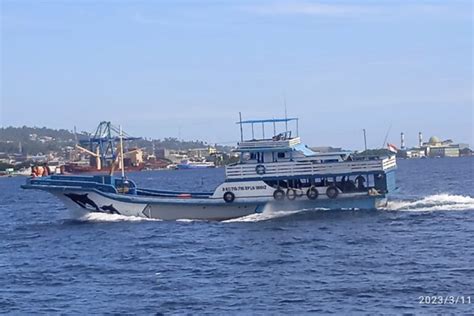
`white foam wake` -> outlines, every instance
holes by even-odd
[[[397,200],[388,202],[387,210],[400,211],[424,211],[428,212],[433,211],[453,211],[470,210],[474,210],[474,198],[469,196],[456,195],[446,194],[437,194],[435,195],[431,195],[418,200],[413,201],[409,201]]]
[[[273,212],[265,212],[252,214],[245,216],[237,218],[224,221],[223,220],[224,223],[241,222],[255,222],[269,220],[281,217],[283,217],[288,216],[299,212],[301,211],[277,211]]]
[[[253,222],[264,221],[287,216],[301,212],[305,211],[308,209],[290,210],[278,210],[275,205],[271,204],[266,204],[262,213],[256,213],[241,217],[224,221],[224,223],[241,222]]]
[[[83,214],[80,216],[75,218],[80,221],[97,222],[119,222],[126,221],[130,222],[149,221],[162,221],[158,219],[153,219],[135,216],[127,216],[115,214],[102,213],[98,212],[90,212],[88,213]]]

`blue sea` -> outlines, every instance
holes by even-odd
[[[144,314],[164,315],[185,314],[360,314],[465,314],[474,312],[474,158],[399,160],[398,181],[399,191],[391,197],[388,207],[379,211],[308,210],[285,212],[274,210],[229,221],[217,222],[183,220],[173,221],[148,220],[104,214],[91,214],[85,217],[76,217],[63,207],[56,199],[44,192],[24,191],[19,188],[26,178],[0,178],[0,312],[11,314]],[[224,177],[223,169],[154,171],[129,174],[141,186],[166,189],[212,190]]]

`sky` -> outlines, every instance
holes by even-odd
[[[363,149],[363,129],[367,130],[368,147],[380,148],[386,139],[399,146],[400,132],[404,132],[407,145],[416,146],[419,131],[428,139],[431,135],[473,145],[473,9],[471,1],[410,1],[406,0],[316,1],[211,1],[79,0],[47,1],[1,0],[1,83],[0,126],[35,126],[93,131],[101,120],[111,121],[132,135],[157,138],[172,137],[230,145],[239,140],[239,128],[235,124],[241,112],[244,119],[284,117],[286,104],[288,116],[299,117],[299,133],[305,143],[312,146],[328,145],[353,149]]]

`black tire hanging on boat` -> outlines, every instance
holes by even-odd
[[[331,186],[329,187],[328,187],[326,191],[326,195],[331,199],[335,199],[337,197],[339,192],[338,191],[336,187],[335,186]]]
[[[313,187],[312,187],[308,189],[306,194],[308,198],[308,199],[313,200],[317,199],[319,195],[319,193],[317,189]]]
[[[290,200],[295,200],[297,195],[295,190],[291,188],[289,188],[286,193],[287,199]]]
[[[258,175],[262,175],[266,173],[266,169],[264,165],[260,164],[258,164],[255,168],[255,170]]]
[[[274,191],[273,195],[274,199],[280,201],[284,199],[285,195],[284,191],[280,189],[278,189]]]
[[[235,196],[234,193],[228,191],[224,193],[223,198],[226,203],[230,203],[234,201],[235,200]]]

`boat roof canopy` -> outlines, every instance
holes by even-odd
[[[296,122],[296,137],[299,134],[298,129],[298,123],[299,119],[295,117],[288,118],[288,117],[283,118],[261,119],[242,120],[241,114],[239,111],[239,121],[235,123],[240,125],[240,137],[242,143],[244,140],[243,125],[251,125],[251,133],[252,137],[251,140],[255,140],[257,139],[255,135],[254,126],[257,125],[261,125],[261,136],[260,140],[266,140],[265,133],[265,124],[272,124],[273,126],[271,136],[277,136],[279,135],[285,138],[291,138],[291,132],[288,127],[288,122],[292,121]],[[277,123],[284,123],[284,131],[279,133],[277,131]]]
[[[235,123],[238,124],[248,124],[267,123],[272,123],[285,122],[296,121],[299,119],[297,118],[282,118],[278,119],[270,119],[252,120],[245,120],[237,122]]]

